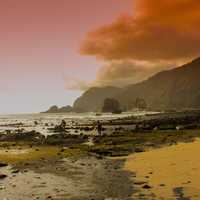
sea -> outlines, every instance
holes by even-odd
[[[30,131],[34,130],[43,134],[44,135],[50,135],[55,133],[50,129],[60,124],[62,120],[65,120],[68,126],[71,126],[77,124],[79,125],[84,124],[92,124],[96,122],[94,121],[103,121],[123,118],[126,117],[139,116],[143,116],[147,114],[154,114],[157,112],[138,111],[134,111],[132,112],[126,112],[119,114],[106,113],[102,114],[94,113],[62,113],[51,114],[47,113],[25,114],[18,114],[4,115],[0,115],[0,133],[3,133],[18,130],[26,131]]]

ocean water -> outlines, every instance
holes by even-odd
[[[45,113],[35,114],[27,114],[5,115],[0,115],[0,133],[4,133],[9,130],[11,131],[13,130],[17,130],[22,129],[25,131],[30,131],[34,130],[39,132],[45,135],[50,135],[54,133],[49,130],[49,129],[54,127],[56,125],[60,124],[62,120],[65,120],[68,126],[71,126],[77,124],[81,125],[82,124],[91,124],[98,120],[104,120],[102,121],[108,120],[127,117],[132,116],[142,116],[148,114],[153,114],[153,112],[137,111],[133,112],[127,112],[120,114],[113,114],[109,113],[100,115],[98,115],[95,113],[83,113],[79,114],[75,113],[57,114],[49,114]]]

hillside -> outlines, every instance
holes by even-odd
[[[141,83],[134,85],[129,86],[123,89],[123,91],[118,95],[116,97],[122,104],[126,106],[131,104],[137,97],[145,99],[147,103],[148,107],[153,108],[173,109],[190,108],[200,108],[200,81],[199,77],[200,73],[200,59],[197,59],[192,62],[185,65],[172,70],[160,72],[147,80]]]
[[[74,106],[74,110],[87,111],[96,111],[100,109],[105,98],[115,97],[121,104],[123,108],[129,108],[133,107],[136,98],[141,98],[145,100],[148,107],[156,109],[175,109],[192,108],[196,109],[200,108],[200,57],[190,63],[186,64],[185,65],[168,71],[164,71],[157,74],[147,80],[140,83],[128,86],[122,89],[114,87],[92,88],[88,90],[80,97],[75,101]]]

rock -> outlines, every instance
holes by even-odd
[[[44,141],[45,137],[45,136],[40,133],[33,130],[34,131],[25,132],[22,130],[16,130],[18,131],[7,133],[9,134],[0,134],[0,141],[27,141],[38,142],[42,143]]]
[[[24,166],[29,166],[31,164],[27,163],[24,163]]]
[[[60,151],[60,152],[64,152],[65,150],[63,147]]]
[[[34,125],[37,126],[39,123],[36,121],[34,121]]]
[[[158,186],[163,187],[165,186],[165,184],[161,184]]]
[[[110,112],[114,114],[120,114],[122,112],[120,108],[120,104],[119,104],[118,100],[117,100],[113,98],[106,98],[103,103],[102,112]]]
[[[147,185],[145,185],[141,188],[146,189],[151,189],[151,186],[150,186],[146,184]]]
[[[20,172],[19,169],[15,169],[17,170],[13,170],[11,173],[15,174]]]
[[[75,144],[80,144],[85,142],[88,141],[88,137],[86,136],[77,135],[73,135],[65,133],[55,133],[57,134],[49,135],[47,136],[45,142],[46,144],[55,145],[59,145],[64,144],[68,146],[71,146]]]
[[[0,162],[0,167],[5,167],[9,165],[6,163]]]
[[[3,179],[7,177],[8,176],[4,174],[0,174],[0,179]]]
[[[145,151],[142,149],[142,148],[136,147],[135,150],[136,153],[140,153]]]
[[[85,163],[80,163],[81,166],[85,166]]]

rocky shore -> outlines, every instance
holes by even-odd
[[[174,145],[180,142],[191,142],[200,136],[200,116],[199,112],[181,112],[179,113],[171,113],[134,117],[120,118],[113,120],[107,120],[101,121],[103,128],[102,135],[94,134],[95,127],[95,122],[82,124],[74,123],[70,126],[62,122],[50,128],[53,134],[45,136],[35,130],[27,131],[17,129],[0,134],[0,198],[8,199],[25,200],[33,199],[80,200],[88,199],[103,200],[107,199],[118,200],[127,200],[132,199],[133,194],[137,192],[137,182],[134,183],[135,174],[127,171],[123,170],[126,155],[135,154],[162,147]],[[148,185],[144,185],[144,189],[148,190]],[[71,130],[75,130],[76,134],[72,133]],[[90,134],[92,130],[93,134]]]

